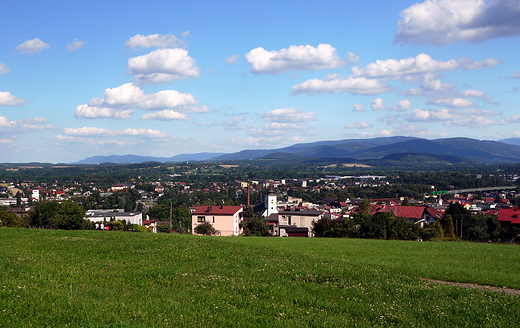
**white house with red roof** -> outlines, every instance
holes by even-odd
[[[192,231],[195,231],[196,226],[205,222],[211,223],[216,230],[220,231],[221,236],[239,236],[243,231],[241,224],[243,220],[242,216],[243,210],[242,206],[211,206],[199,206],[192,209]]]

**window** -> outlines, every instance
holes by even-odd
[[[213,216],[213,220],[212,223],[215,223],[215,216]]]
[[[291,225],[291,216],[288,216],[288,225]]]
[[[197,222],[205,222],[205,217],[203,216],[198,216],[197,218]]]

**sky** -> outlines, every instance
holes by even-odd
[[[304,142],[392,136],[412,136],[430,139],[456,137],[496,140],[520,136],[520,2],[516,0],[340,1],[228,1],[224,2],[194,1],[7,1],[0,12],[0,162],[36,162],[69,163],[91,156],[132,154],[163,157],[204,152],[228,153],[248,149],[273,149]]]

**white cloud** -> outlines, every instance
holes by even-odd
[[[407,110],[411,108],[412,106],[410,101],[406,99],[407,100],[402,100],[398,102],[398,107],[402,109],[403,110]]]
[[[182,32],[181,35],[183,38],[186,38],[192,35],[190,33],[187,29],[187,31]]]
[[[91,127],[85,127],[81,128],[67,128],[63,129],[63,133],[68,136],[91,137],[100,137],[123,136],[134,136],[145,137],[154,139],[163,138],[167,137],[167,135],[159,130],[147,129],[134,129],[130,128],[123,130],[112,130],[103,128]]]
[[[381,110],[385,109],[385,106],[383,102],[382,98],[378,98],[376,99],[375,99],[371,102],[371,106],[372,110]]]
[[[315,112],[304,112],[303,110],[299,110],[292,108],[285,108],[281,109],[277,109],[269,111],[263,114],[264,121],[268,122],[291,123],[301,123],[306,122],[313,121],[317,120]]]
[[[350,129],[365,129],[373,126],[373,124],[365,122],[357,122],[355,123],[351,123],[346,125],[345,128]]]
[[[175,49],[159,49],[145,55],[136,57],[129,59],[127,66],[127,74],[135,76],[136,83],[141,84],[159,84],[168,82],[174,79],[178,79],[199,77],[200,73],[200,69],[196,65],[195,60],[188,55],[188,50],[177,48]]]
[[[508,78],[515,79],[520,79],[520,71],[519,71],[515,73],[508,77]]]
[[[77,106],[75,113],[75,116],[80,119],[87,118],[95,119],[100,118],[130,119],[134,111],[135,110],[130,109],[126,109],[122,110],[114,108],[101,107],[89,106],[86,104]]]
[[[180,47],[184,45],[184,41],[178,39],[175,35],[167,34],[168,35],[152,34],[146,36],[138,34],[129,39],[125,44],[127,47],[136,48],[149,48],[153,47],[158,48],[173,48]]]
[[[365,107],[362,104],[356,103],[354,105],[353,103],[353,107],[352,111],[355,112],[362,112],[366,111]]]
[[[475,104],[473,102],[467,99],[461,98],[448,98],[446,99],[437,99],[431,100],[427,103],[429,104],[433,104],[445,107],[456,108],[466,108],[471,107]]]
[[[398,31],[394,39],[394,43],[409,43],[443,45],[464,40],[477,42],[493,38],[520,35],[520,4],[513,0],[494,0],[490,1],[478,0],[428,0],[421,3],[417,3],[403,10],[400,14],[401,18],[398,24]]]
[[[66,46],[67,51],[71,52],[72,51],[78,50],[84,48],[87,44],[87,42],[85,41],[80,40],[76,38],[75,38],[72,43]]]
[[[499,115],[493,111],[487,110],[465,109],[461,110],[457,109],[441,109],[437,110],[415,109],[406,119],[410,122],[440,122],[446,126],[459,126],[482,127],[493,125],[501,125],[516,122],[520,116],[513,116],[509,118],[503,118],[496,120],[490,117]]]
[[[1,63],[0,64],[0,75],[2,75],[8,73],[10,70],[5,64]]]
[[[0,116],[0,134],[8,134],[24,132],[34,130],[54,129],[54,127],[52,124],[48,124],[47,119],[43,118],[25,119],[21,119],[17,121],[11,121],[4,116]]]
[[[469,90],[464,90],[459,92],[460,96],[465,97],[473,97],[480,98],[485,96],[485,92],[472,89],[467,89]]]
[[[142,121],[143,120],[188,120],[190,119],[188,114],[184,113],[180,113],[176,111],[172,110],[168,110],[166,109],[164,110],[152,113],[148,113],[141,116]]]
[[[348,52],[347,54],[348,58],[347,65],[349,65],[360,61],[360,57],[357,55],[351,52]]]
[[[331,93],[349,93],[355,95],[373,95],[391,91],[393,88],[386,83],[377,79],[368,79],[363,77],[359,78],[354,78],[350,76],[348,77],[337,77],[333,79],[314,79],[308,80],[292,87],[292,95],[302,94],[313,95]]]
[[[26,99],[18,98],[16,97],[9,92],[4,92],[0,91],[0,106],[19,106],[27,103]]]
[[[442,61],[436,61],[426,54],[422,53],[414,57],[398,60],[392,59],[382,60],[378,60],[374,63],[370,63],[363,68],[360,68],[355,66],[351,68],[352,76],[355,77],[366,77],[370,78],[387,77],[399,77],[405,75],[435,73],[445,71],[450,71],[459,68],[461,65],[456,60]]]
[[[16,47],[16,48],[20,53],[31,54],[39,52],[45,49],[50,49],[50,45],[37,38],[29,40],[28,40]]]
[[[336,49],[329,44],[319,44],[317,48],[309,45],[303,46],[292,45],[287,49],[284,48],[279,51],[268,51],[261,47],[255,48],[245,55],[247,62],[251,64],[251,72],[257,74],[276,74],[289,71],[302,70],[312,71],[316,70],[337,68],[345,66],[347,63],[336,54]]]
[[[113,88],[107,88],[104,93],[104,99],[94,98],[88,104],[92,106],[102,106],[120,108],[135,108],[145,110],[159,110],[173,108],[195,111],[208,111],[205,109],[196,109],[194,108],[199,102],[193,95],[181,93],[175,90],[163,90],[156,93],[145,95],[143,90],[131,83],[127,83],[119,87]]]
[[[488,58],[481,61],[476,61],[472,59],[467,57],[459,58],[459,62],[464,66],[465,66],[464,70],[471,70],[478,69],[489,68],[502,64],[502,61],[492,58]]]
[[[239,55],[235,54],[232,55],[228,57],[224,60],[224,63],[230,64],[234,64],[237,63],[237,62],[240,57]]]

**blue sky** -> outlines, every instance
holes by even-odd
[[[169,1],[12,1],[4,4],[0,16],[1,39],[0,46],[0,162],[70,162],[94,155],[127,154],[162,156],[202,152],[233,152],[245,149],[277,148],[303,142],[401,135],[429,138],[460,137],[494,140],[520,136],[519,88],[520,84],[520,2],[511,0],[349,1],[322,2],[272,1],[211,3],[199,1],[180,3]]]

